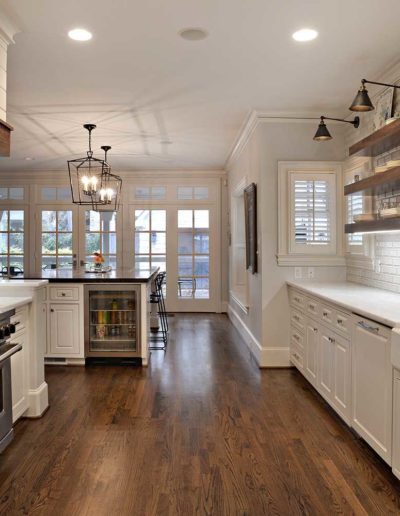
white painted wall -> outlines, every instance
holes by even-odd
[[[229,162],[228,171],[229,188],[230,192],[243,176],[247,176],[248,183],[254,181],[258,186],[259,275],[249,275],[249,291],[250,297],[249,312],[246,316],[230,297],[230,317],[244,338],[261,367],[285,366],[289,364],[288,342],[289,338],[289,307],[285,281],[294,278],[294,267],[277,266],[276,256],[278,247],[278,161],[294,160],[309,161],[340,161],[344,159],[344,145],[343,126],[336,125],[329,127],[335,139],[329,142],[317,143],[312,140],[318,121],[309,122],[289,121],[273,121],[269,119],[259,119],[249,139]],[[315,279],[328,280],[345,280],[345,267],[315,267]],[[302,274],[306,276],[306,267]]]

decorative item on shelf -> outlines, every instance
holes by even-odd
[[[377,216],[377,214],[373,213],[364,213],[362,214],[354,215],[353,220],[354,222],[371,221],[376,220]]]
[[[387,113],[389,112],[388,107],[390,104],[390,114],[384,118],[382,125],[384,125],[386,119],[390,118],[391,114],[393,97],[393,88],[400,88],[400,85],[379,82],[362,79],[361,81],[361,85],[349,109],[352,111],[361,112],[366,112],[374,110],[375,108],[368,94],[368,90],[366,89],[365,84],[371,84],[383,86],[392,89],[390,93],[386,93],[388,90],[383,91],[383,96],[380,108],[381,114],[386,112]],[[380,126],[375,128],[377,129],[382,126]]]
[[[319,125],[317,131],[314,136],[313,139],[317,141],[325,141],[333,139],[324,121],[329,120],[337,121],[352,124],[355,129],[359,127],[360,120],[358,116],[357,116],[351,121],[343,119],[332,118],[330,117],[321,116]]]
[[[111,172],[111,168],[107,161],[107,152],[112,148],[109,146],[100,147],[105,151],[105,157],[103,160],[94,157],[91,145],[91,137],[92,131],[96,128],[96,124],[84,124],[84,128],[89,132],[89,148],[86,157],[68,160],[68,168],[72,200],[74,204],[89,206],[96,211],[117,211],[119,207],[122,185],[122,179]]]
[[[354,182],[358,182],[360,180],[360,176],[359,174],[355,174],[354,177]]]

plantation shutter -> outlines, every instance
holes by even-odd
[[[328,180],[302,179],[295,179],[293,184],[294,208],[294,241],[296,245],[315,245],[330,246],[332,239],[332,222],[331,217],[330,202],[333,192],[330,191],[332,184]]]

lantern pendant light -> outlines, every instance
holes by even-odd
[[[101,187],[99,191],[98,200],[95,204],[95,210],[101,212],[118,211],[121,202],[122,182],[121,177],[111,172],[111,167],[108,163],[107,158],[107,154],[111,147],[112,146],[102,146],[101,149],[105,152],[104,161],[105,165],[102,180]]]

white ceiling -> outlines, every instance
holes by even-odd
[[[345,115],[362,77],[373,78],[398,58],[400,0],[301,0],[6,0],[2,4],[14,13],[22,30],[15,38],[15,44],[9,47],[8,72],[8,121],[16,127],[12,137],[12,158],[0,160],[0,169],[65,169],[65,160],[83,155],[87,146],[86,133],[80,126],[87,121],[99,126],[93,135],[95,149],[105,144],[111,145],[110,161],[115,169],[222,169],[243,121],[252,108],[270,112],[294,112]],[[181,39],[177,34],[183,27],[204,27],[210,34],[206,40],[194,42]],[[293,41],[290,34],[304,26],[316,28],[320,35],[314,42],[300,44]],[[88,28],[95,36],[89,43],[72,42],[65,34],[76,26]],[[35,157],[34,161],[25,161],[26,156]]]

